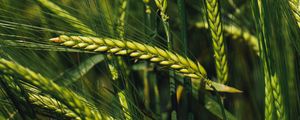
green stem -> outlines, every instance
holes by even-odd
[[[176,88],[176,82],[174,78],[173,78],[175,75],[174,71],[170,70],[169,73],[169,81],[170,93],[172,106],[171,117],[172,120],[176,120],[177,118],[177,111],[176,113],[177,105]],[[168,51],[169,50],[173,50],[173,42],[171,38],[170,31],[169,23],[167,21],[163,21],[163,25],[167,40]]]
[[[183,45],[183,54],[188,56],[187,47],[188,46],[187,41],[187,20],[186,13],[185,0],[177,0],[179,16],[180,20],[181,40],[181,41]],[[187,118],[193,118],[193,116],[191,112],[192,111],[191,100],[192,97],[191,96],[192,91],[191,86],[191,80],[188,78],[182,78],[186,80],[184,80],[184,85],[186,93],[186,98],[187,98],[184,104],[186,104],[187,108]]]
[[[148,35],[151,31],[149,31],[149,28],[151,28],[151,12],[150,5],[149,4],[150,0],[143,0],[144,4],[145,15],[144,16],[145,18],[144,23],[146,27],[145,26],[145,30],[144,33]]]
[[[181,41],[183,45],[184,54],[187,54],[187,23],[186,12],[185,3],[184,1],[186,0],[177,0],[178,8],[179,15],[180,17],[179,16],[180,20],[180,26],[181,34],[180,38],[181,36]]]
[[[129,82],[127,81],[128,79],[127,74],[126,74],[128,69],[123,67],[126,67],[125,63],[119,56],[118,58],[114,58],[112,59],[118,62],[112,66],[118,65],[117,66],[121,69],[117,69],[118,75],[118,81],[121,83],[124,83],[124,88],[125,90],[119,90],[117,96],[118,94],[119,101],[122,106],[123,112],[126,120],[131,120],[132,118],[131,111],[129,108],[128,99],[129,101],[128,95],[126,91],[127,88],[128,91],[129,86]],[[128,4],[128,0],[120,0],[119,3],[119,17],[117,25],[117,34],[119,34],[119,38],[122,40],[124,40],[125,34],[125,24],[126,12]],[[125,77],[125,81],[123,82],[122,79],[119,78],[120,76],[119,72],[120,73],[124,73],[122,76],[124,75]]]
[[[145,61],[143,66],[144,68],[142,72],[143,72],[144,91],[145,102],[145,106],[149,111],[150,107],[150,100],[151,102],[150,93],[150,88],[153,87],[149,85],[156,85],[154,84],[150,84],[150,81],[155,81],[157,80],[149,75],[154,74],[149,71],[149,67],[152,65],[146,62]],[[149,4],[150,0],[143,0],[144,4],[144,23],[145,25],[144,32],[146,35],[150,34],[151,31],[148,29],[151,28],[151,10]],[[151,39],[148,41],[144,41],[146,42],[150,42],[150,45],[152,41]]]

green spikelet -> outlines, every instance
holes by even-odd
[[[282,95],[283,95],[281,89],[279,82],[278,76],[276,74],[272,76],[271,79],[271,85],[273,89],[272,91],[274,98],[274,104],[276,109],[275,110],[277,116],[279,120],[285,120],[286,118],[286,116],[284,110],[284,105]]]
[[[221,17],[220,13],[219,4],[218,0],[205,0],[206,4],[206,7],[208,23],[209,25],[213,43],[214,55],[218,81],[222,83],[226,83],[228,78],[228,70],[227,59],[225,51],[225,47],[223,34],[223,30],[221,21]]]
[[[126,12],[127,6],[127,2],[129,1],[125,0],[120,0],[120,5],[119,12],[120,16],[119,14],[118,25],[117,30],[120,38],[123,39],[125,34],[125,29],[124,31],[125,23]]]
[[[44,96],[33,94],[29,94],[29,97],[31,104],[38,108],[44,109],[55,112],[55,113],[59,115],[63,115],[65,118],[72,119],[80,120],[80,117],[79,117],[72,111],[67,108],[62,104],[58,101],[52,98]]]
[[[269,75],[267,74],[269,73],[265,73],[265,79],[264,77],[265,81],[265,120],[273,120],[273,116],[274,104],[273,105],[274,98],[272,92],[271,81],[269,81],[270,79]],[[265,67],[264,69],[266,69]]]
[[[291,9],[295,19],[297,23],[299,28],[300,28],[300,7],[299,0],[289,0],[289,5]]]

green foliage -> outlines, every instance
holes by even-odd
[[[0,119],[124,119],[128,120],[149,119],[185,119],[189,120],[202,119],[222,119],[226,120],[247,119],[287,120],[300,118],[299,50],[300,42],[299,15],[300,7],[299,0],[247,0],[241,1],[225,0],[72,0],[19,0],[0,0]]]

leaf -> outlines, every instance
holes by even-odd
[[[226,119],[231,120],[236,120],[236,117],[229,112],[228,110],[224,109],[224,107],[221,107],[219,102],[216,101],[213,97],[213,96],[206,94],[203,93],[205,92],[201,92],[205,95],[203,95],[204,99],[204,105],[206,109],[214,115],[221,119],[223,119],[223,111],[225,112],[226,118]],[[195,91],[193,90],[192,92],[193,96],[196,100],[199,100],[198,94],[199,96],[199,91]]]
[[[239,93],[243,92],[235,88],[219,83],[207,80],[206,79],[206,84],[205,89],[208,90],[213,91],[213,90],[212,86],[213,87],[215,88],[217,92],[221,92],[234,93]],[[202,80],[196,79],[192,79],[192,83],[193,89],[198,90],[199,90],[200,86],[200,81]]]
[[[219,103],[214,100],[211,96],[207,95],[206,94],[204,99],[205,104],[205,108],[213,114],[220,118],[221,119],[223,119],[222,110],[220,107]],[[229,120],[236,120],[236,118],[229,112],[225,109],[226,118]]]
[[[235,88],[228,86],[226,86],[226,85],[214,82],[209,83],[217,90],[215,91],[221,92],[236,93],[241,93],[243,92]],[[206,85],[205,89],[208,90],[214,90],[212,88]]]
[[[97,64],[103,61],[104,60],[104,56],[102,55],[96,55],[94,56],[93,56],[89,58],[83,62],[77,67],[76,68],[72,68],[70,71],[66,72],[62,75],[60,77],[56,78],[55,82],[58,84],[67,86],[72,83],[77,81],[78,80],[83,76],[91,69]]]

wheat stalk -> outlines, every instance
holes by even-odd
[[[120,0],[119,3],[120,4],[119,11],[119,15],[117,29],[117,33],[119,34],[119,38],[122,40],[124,40],[125,30],[125,20],[128,1],[129,0]],[[117,95],[119,99],[120,104],[121,104],[124,115],[126,120],[132,120],[132,116],[130,112],[126,112],[129,110],[128,100],[125,95],[125,90],[122,90],[118,91]],[[126,67],[125,62],[121,59],[120,58],[116,58],[113,60],[117,60],[119,65],[123,65],[123,67]],[[110,68],[111,72],[114,71],[112,68],[116,69],[115,65],[109,64]],[[118,70],[114,70],[117,71],[115,73],[117,78],[113,79],[116,80],[119,78]],[[125,84],[129,84],[126,82],[125,82]],[[126,73],[126,71],[121,71],[124,72]],[[122,80],[120,79],[119,79],[120,81]],[[124,69],[127,70],[126,68]],[[124,85],[126,86],[128,85]]]
[[[218,0],[205,0],[207,9],[206,7],[206,9],[208,18],[208,21],[211,33],[213,44],[214,53],[216,69],[217,73],[217,77],[220,83],[226,83],[228,79],[228,69],[227,60],[225,52],[225,47],[224,43],[223,30],[221,21],[221,17],[220,13],[219,4]]]
[[[245,30],[243,30],[237,26],[233,25],[223,25],[223,27],[224,33],[229,35],[234,39],[242,38],[243,42],[247,43],[248,46],[258,55],[259,55],[259,49],[258,40],[256,36],[252,35],[249,31]],[[206,28],[207,30],[208,26],[208,23],[206,22],[196,22],[195,25],[198,28]]]
[[[144,67],[142,71],[143,73],[143,82],[144,90],[143,88],[144,94],[144,102],[146,109],[150,109],[150,91],[150,87],[153,87],[154,96],[153,103],[155,103],[155,112],[159,114],[160,114],[159,95],[159,93],[155,90],[158,90],[157,86],[156,81],[157,80],[155,75],[154,74],[152,69],[150,70],[148,69],[154,67],[153,64],[150,64],[146,62],[144,63]],[[151,28],[151,11],[152,13],[150,6],[150,0],[143,0],[144,6],[144,25],[145,25],[144,29],[144,33],[147,34],[151,34],[151,30],[148,28]],[[151,43],[152,41],[150,38],[149,42]],[[153,82],[152,83],[152,84],[149,83]]]
[[[160,11],[160,16],[162,20],[163,25],[165,34],[166,36],[168,50],[172,50],[173,48],[173,40],[171,39],[170,28],[168,20],[169,18],[166,13],[167,8],[168,4],[167,5],[167,0],[155,0],[156,5]],[[170,77],[169,78],[169,88],[171,100],[171,119],[177,119],[177,113],[176,109],[177,104],[176,99],[176,83],[174,78]],[[169,76],[174,76],[174,71],[169,71]]]
[[[289,5],[291,9],[295,19],[297,23],[299,28],[300,28],[300,5],[299,0],[289,0]]]
[[[0,59],[0,70],[6,74],[17,75],[21,76],[24,81],[29,83],[39,88],[45,92],[48,93],[65,104],[69,108],[75,113],[83,119],[97,119],[95,120],[101,119],[101,117],[98,111],[94,109],[93,109],[85,103],[82,102],[83,98],[79,97],[80,96],[67,89],[59,86],[52,81],[46,78],[41,75],[30,70],[18,64],[4,59]]]
[[[198,79],[205,80],[208,85],[212,85],[217,88],[218,91],[225,92],[233,92],[231,93],[242,92],[238,90],[224,85],[213,82],[207,79],[206,72],[204,68],[198,62],[196,63],[191,60],[176,53],[171,52],[154,46],[150,46],[146,44],[142,44],[137,42],[124,40],[119,40],[111,38],[98,38],[94,37],[74,36],[70,36],[62,35],[58,37],[49,40],[56,43],[61,43],[61,45],[74,48],[88,50],[86,51],[102,52],[106,52],[110,54],[117,55],[127,55],[139,59],[144,60],[148,60],[151,62],[157,63],[161,65],[168,66],[173,69],[185,76],[190,77],[194,79],[195,87],[201,81]],[[207,85],[207,89],[211,90],[211,88]]]

